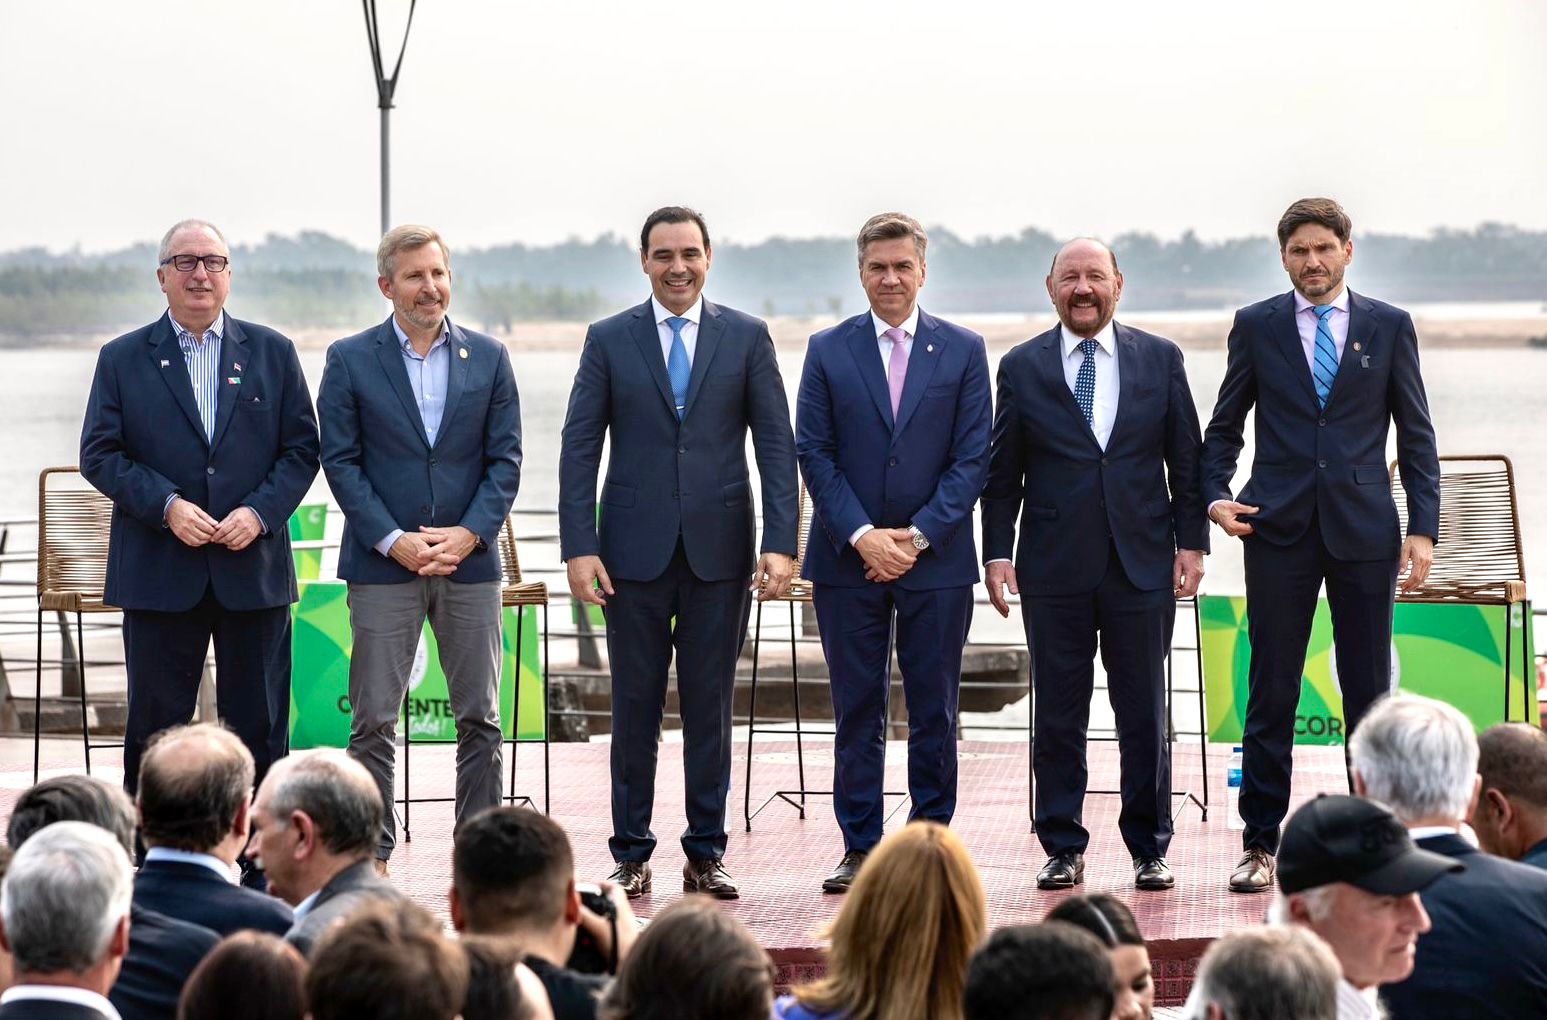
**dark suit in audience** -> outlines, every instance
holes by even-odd
[[[209,868],[199,864],[164,860],[147,860],[136,875],[134,886],[134,902],[137,906],[210,929],[223,937],[239,930],[257,930],[284,937],[294,925],[293,913],[289,907],[278,899],[222,879]]]
[[[336,874],[318,893],[315,901],[301,915],[285,935],[285,939],[308,957],[328,928],[362,906],[377,900],[399,900],[404,896],[389,882],[377,875],[373,861],[366,858]]]
[[[124,1020],[167,1020],[175,1016],[181,991],[190,974],[219,941],[219,936],[209,929],[161,914],[135,903],[131,906],[129,946],[118,978],[107,997]],[[54,1014],[18,1014],[18,1016],[50,1016]]]
[[[106,1014],[87,1005],[50,999],[20,996],[0,1006],[0,1020],[108,1020]]]

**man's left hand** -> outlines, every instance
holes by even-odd
[[[433,557],[418,573],[423,576],[450,575],[478,545],[478,537],[465,527],[458,525],[449,527],[420,526],[419,531],[435,549]]]
[[[1432,565],[1434,544],[1433,539],[1427,536],[1413,534],[1406,537],[1401,552],[1398,567],[1398,576],[1406,575],[1400,586],[1400,591],[1404,593],[1416,590],[1422,586],[1426,580]]]
[[[787,593],[793,580],[793,558],[785,554],[773,552],[765,552],[760,557],[756,566],[749,590],[755,593],[758,601],[766,601],[778,598]]]
[[[225,546],[234,552],[240,552],[261,534],[261,528],[256,513],[248,506],[239,506],[231,511],[217,526],[210,539],[211,542]]]
[[[1178,550],[1173,565],[1173,581],[1174,597],[1179,599],[1193,597],[1197,592],[1204,574],[1204,553],[1199,550]]]

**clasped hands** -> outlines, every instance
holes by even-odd
[[[855,548],[862,558],[867,568],[865,578],[873,582],[891,582],[897,580],[911,569],[916,563],[919,553],[913,544],[912,534],[905,528],[871,528],[855,542]]]
[[[172,500],[166,511],[165,518],[167,526],[178,539],[188,546],[197,548],[209,544],[223,545],[234,552],[240,552],[250,545],[263,531],[257,516],[249,506],[238,506],[218,522],[201,508],[188,499],[180,496]]]
[[[468,528],[458,525],[447,527],[422,526],[417,532],[404,532],[394,543],[389,552],[391,558],[405,568],[421,576],[445,576],[454,573],[460,563],[477,547],[478,539]]]

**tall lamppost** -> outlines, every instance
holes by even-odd
[[[390,75],[386,74],[382,57],[380,29],[375,0],[362,0],[378,95],[378,105],[380,113],[380,173],[381,231],[384,235],[390,228],[390,173],[389,116],[417,0],[410,0],[408,17],[398,55]]]

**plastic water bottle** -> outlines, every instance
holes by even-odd
[[[1243,750],[1241,746],[1234,746],[1229,761],[1227,772],[1227,824],[1231,830],[1244,830],[1244,822],[1239,809],[1239,800],[1242,786],[1243,768]]]

